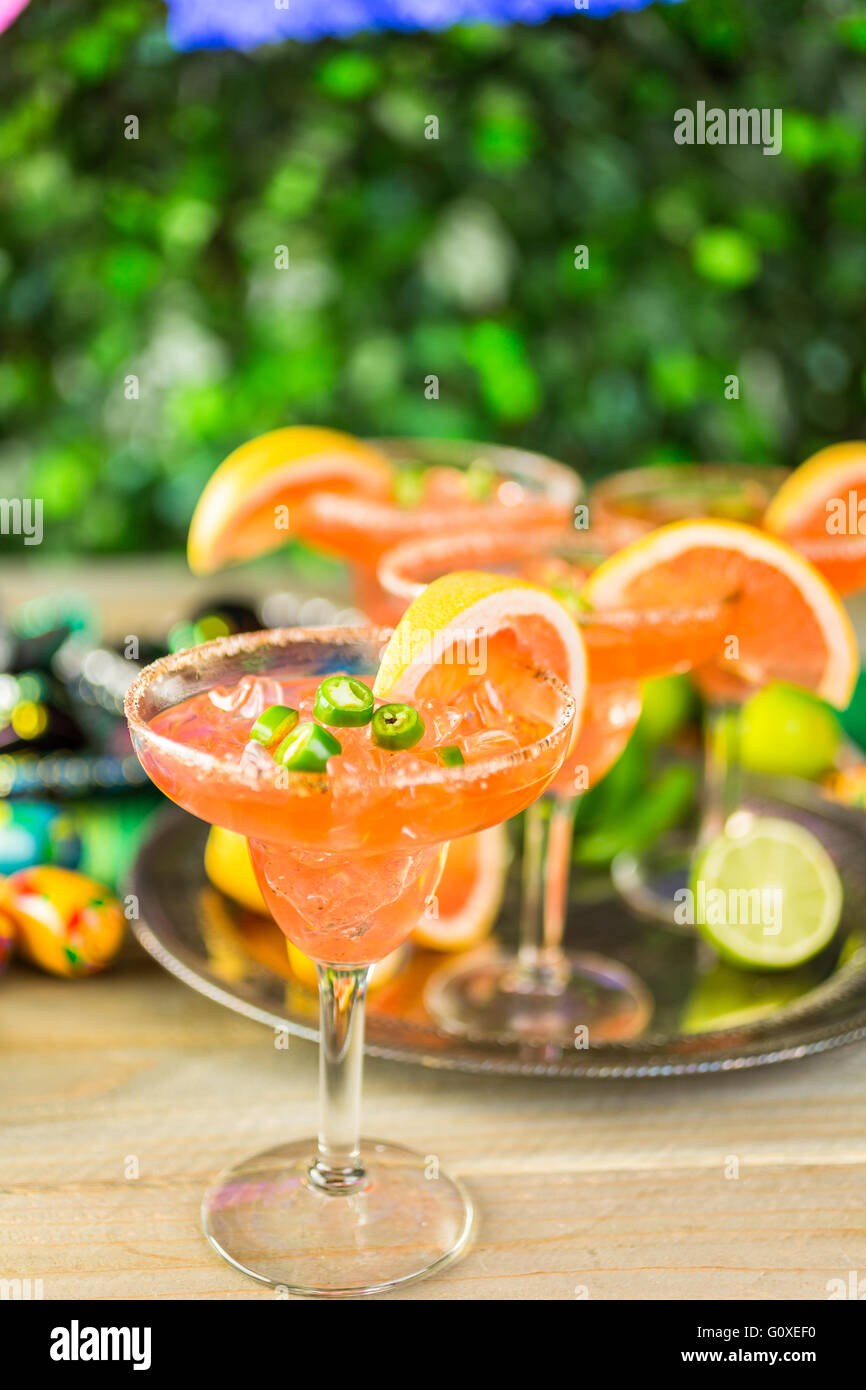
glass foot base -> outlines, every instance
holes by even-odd
[[[555,984],[518,977],[515,957],[497,956],[458,965],[436,973],[428,983],[424,1000],[429,1013],[444,1031],[476,1041],[568,1048],[583,1047],[597,1042],[630,1039],[642,1033],[652,1013],[652,998],[639,979],[623,966],[609,959],[588,953],[566,957],[562,974]]]
[[[309,1182],[308,1174],[316,1146],[312,1138],[263,1151],[222,1172],[205,1195],[202,1206],[203,1231],[218,1253],[245,1274],[294,1294],[323,1297],[350,1297],[380,1293],[433,1273],[457,1257],[466,1246],[472,1221],[472,1203],[461,1185],[437,1170],[435,1156],[424,1157],[401,1147],[370,1140],[362,1141],[362,1156],[369,1181],[352,1195],[327,1195]]]
[[[679,836],[664,837],[640,855],[628,851],[618,854],[611,867],[611,877],[617,893],[639,916],[685,934],[694,935],[693,927],[677,924],[675,916],[678,891],[690,885],[692,860],[696,849],[695,841]]]

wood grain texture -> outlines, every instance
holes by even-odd
[[[639,1299],[825,1299],[827,1280],[866,1270],[866,1052],[861,1046],[784,1067],[701,1079],[608,1083],[471,1077],[369,1060],[366,1077],[366,1130],[432,1154],[466,1181],[478,1205],[478,1230],[470,1254],[444,1274],[389,1297],[408,1300]],[[51,980],[16,965],[1,984],[0,1277],[42,1278],[45,1299],[267,1299],[275,1297],[219,1260],[200,1234],[197,1209],[205,1184],[222,1165],[262,1147],[315,1131],[316,1047],[298,1040],[279,1052],[269,1031],[201,999],[162,972],[133,945],[112,975],[76,984]],[[140,1176],[125,1177],[134,1159]]]

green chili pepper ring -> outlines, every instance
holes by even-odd
[[[394,703],[381,706],[375,713],[372,720],[372,736],[375,743],[382,748],[394,751],[409,749],[417,744],[424,735],[425,727],[423,720],[416,710],[408,705]]]
[[[454,745],[449,745],[437,749],[436,752],[439,763],[444,767],[456,767],[465,765],[465,758],[458,746]]]
[[[356,727],[370,723],[374,709],[374,698],[372,690],[361,681],[353,677],[336,675],[325,679],[317,689],[313,713],[322,723],[337,727]]]
[[[342,752],[342,747],[338,740],[328,730],[313,722],[306,722],[298,725],[279,746],[274,755],[276,762],[289,770],[318,773],[326,771],[329,758]]]
[[[299,715],[297,710],[281,705],[272,705],[263,710],[250,730],[250,738],[262,744],[269,749],[276,747],[298,725]]]

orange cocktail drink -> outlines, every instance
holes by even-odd
[[[436,885],[444,842],[508,818],[545,788],[562,755],[543,715],[544,702],[533,692],[533,714],[519,712],[530,677],[517,666],[498,687],[514,708],[497,711],[485,697],[480,681],[470,681],[448,702],[428,698],[416,702],[425,732],[411,749],[391,751],[373,743],[368,725],[339,729],[340,756],[330,759],[327,772],[285,772],[249,733],[254,721],[271,705],[296,709],[300,724],[313,719],[319,679],[248,675],[191,696],[156,716],[150,723],[151,741],[142,748],[142,763],[152,779],[168,796],[201,818],[244,834],[250,841],[253,863],[266,901],[282,930],[307,956],[327,964],[369,965],[395,950],[415,924]],[[436,753],[445,747],[458,749],[464,761],[445,778]],[[208,772],[203,776],[187,751],[208,755]]]
[[[810,560],[840,595],[845,596],[866,588],[866,440],[841,442],[818,451],[790,474],[772,498],[763,518],[765,528],[788,541]]]
[[[570,745],[576,701],[555,675],[513,665],[496,688],[470,679],[410,705],[372,693],[388,633],[359,629],[276,630],[232,637],[177,653],[146,668],[127,693],[126,709],[135,750],[152,781],[186,811],[247,836],[260,886],[280,929],[319,967],[321,1116],[319,1140],[287,1144],[249,1158],[223,1174],[205,1197],[203,1216],[207,1237],[230,1262],[263,1281],[305,1294],[354,1295],[379,1291],[429,1273],[457,1255],[467,1240],[472,1209],[460,1185],[442,1175],[430,1183],[423,1158],[397,1147],[358,1139],[364,998],[370,967],[405,939],[435,888],[448,839],[488,828],[525,807],[555,776]]]
[[[582,720],[574,747],[550,787],[547,806],[537,802],[527,816],[524,838],[524,891],[517,958],[502,954],[494,960],[458,965],[434,978],[428,991],[428,1005],[444,1028],[471,1036],[574,1046],[576,1027],[587,1025],[595,1038],[630,1036],[646,1024],[650,1004],[642,985],[616,962],[565,953],[563,946],[569,886],[574,815],[579,796],[602,777],[623,750],[639,717],[641,682],[649,677],[684,670],[711,657],[720,647],[727,619],[727,605],[719,601],[671,607],[592,609],[583,598],[584,584],[608,552],[603,542],[556,527],[521,535],[492,537],[474,534],[406,543],[384,557],[378,573],[382,587],[404,605],[423,592],[426,585],[447,570],[477,568],[530,580],[556,599],[582,638],[589,667]],[[513,632],[499,632],[487,641],[488,669],[521,653],[520,626]]]

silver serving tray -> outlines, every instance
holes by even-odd
[[[630,1041],[604,1043],[562,1052],[524,1046],[483,1045],[457,1039],[436,1028],[424,1010],[422,995],[427,977],[450,958],[412,948],[402,973],[370,994],[366,1049],[371,1056],[472,1073],[608,1079],[715,1073],[793,1060],[866,1039],[866,816],[827,799],[812,785],[793,781],[753,782],[748,797],[756,809],[797,819],[820,835],[844,879],[845,907],[839,942],[797,975],[797,997],[730,1026],[730,1010],[726,1026],[714,1027],[712,1007],[693,1032],[683,1029],[684,1018],[695,1016],[695,992],[706,987],[707,950],[696,938],[636,920],[611,892],[609,882],[581,885],[570,906],[569,939],[583,949],[601,951],[629,965],[650,988],[656,1004],[646,1034]],[[142,945],[160,964],[196,991],[247,1017],[311,1040],[317,1040],[317,1005],[312,991],[291,977],[281,935],[273,922],[239,907],[210,886],[202,866],[208,826],[171,807],[160,820],[135,862],[133,890],[139,897],[141,916],[134,929]],[[519,866],[513,863],[497,934],[506,943],[514,940]]]

